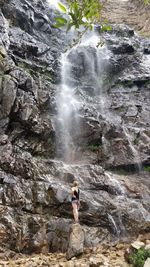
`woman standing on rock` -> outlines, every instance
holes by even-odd
[[[79,197],[80,191],[78,187],[78,182],[76,181],[74,181],[71,190],[72,188],[71,195],[72,195],[71,202],[72,202],[73,214],[75,223],[78,223],[79,221],[79,212],[78,212],[80,204]]]

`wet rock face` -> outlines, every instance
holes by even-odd
[[[56,146],[55,117],[57,116],[56,91],[60,89],[60,68],[59,57],[71,37],[67,37],[64,32],[53,28],[53,13],[49,8],[46,1],[18,1],[0,1],[0,110],[0,241],[1,245],[19,252],[29,253],[33,252],[60,251],[66,252],[68,248],[70,223],[73,217],[69,194],[71,184],[74,179],[79,180],[81,189],[81,198],[80,221],[86,234],[84,242],[86,246],[92,246],[103,241],[108,242],[117,236],[119,239],[121,235],[135,234],[142,229],[147,230],[149,226],[149,181],[145,173],[140,176],[120,176],[104,170],[101,166],[112,167],[133,165],[139,161],[148,163],[149,145],[149,81],[150,77],[149,68],[149,41],[139,40],[132,30],[126,28],[114,27],[113,33],[104,35],[107,45],[97,52],[96,48],[87,46],[72,50],[69,54],[69,58],[72,63],[72,71],[69,78],[81,103],[79,114],[80,118],[80,131],[72,129],[72,135],[77,147],[76,156],[78,164],[71,166],[52,160],[55,156]]]
[[[106,46],[98,49],[95,47],[81,45],[71,51],[68,55],[68,59],[71,65],[71,69],[68,81],[70,85],[74,90],[80,105],[79,115],[80,119],[78,131],[74,131],[74,123],[70,126],[70,130],[73,141],[76,145],[78,153],[76,157],[82,159],[82,158],[90,161],[102,163],[104,167],[119,166],[126,166],[149,161],[149,135],[147,131],[148,126],[149,108],[149,82],[150,78],[149,65],[149,55],[145,53],[145,46],[148,47],[148,41],[141,40],[135,35],[133,30],[127,27],[115,26],[111,34],[103,34],[106,41]]]

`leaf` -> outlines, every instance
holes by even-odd
[[[67,22],[67,20],[65,18],[61,17],[56,17],[55,19],[57,23],[61,25],[65,25]]]
[[[77,2],[75,2],[73,6],[75,15],[77,18],[79,15],[79,11]]]
[[[103,32],[106,31],[111,31],[112,29],[113,28],[109,25],[102,25],[101,31]]]
[[[93,26],[92,25],[97,23],[100,21],[101,17],[101,12],[103,8],[104,4],[104,2],[107,2],[107,0],[99,1],[101,0],[66,0],[67,7],[66,7],[61,3],[61,0],[58,1],[60,1],[58,5],[63,12],[67,15],[66,19],[60,17],[59,18],[60,14],[56,20],[56,24],[55,27],[61,27],[65,25],[67,26],[67,31],[71,30],[69,29],[73,27],[77,29],[82,25],[86,28],[90,30],[92,30]],[[101,27],[101,31],[108,31],[112,29],[109,25],[109,23],[104,20]],[[142,0],[146,2],[150,0]]]
[[[73,12],[69,12],[69,14],[71,17],[74,22],[76,19],[75,14]]]
[[[58,5],[63,12],[66,13],[67,12],[66,7],[59,2]]]

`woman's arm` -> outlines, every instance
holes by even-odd
[[[72,196],[74,196],[74,188],[72,186],[70,194]]]

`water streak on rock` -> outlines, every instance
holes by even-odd
[[[142,166],[140,160],[139,154],[134,145],[133,144],[132,136],[129,132],[127,128],[128,127],[123,126],[123,131],[128,141],[130,149],[131,149],[131,152],[134,159],[135,165],[135,167],[139,173],[141,172],[142,168]]]

